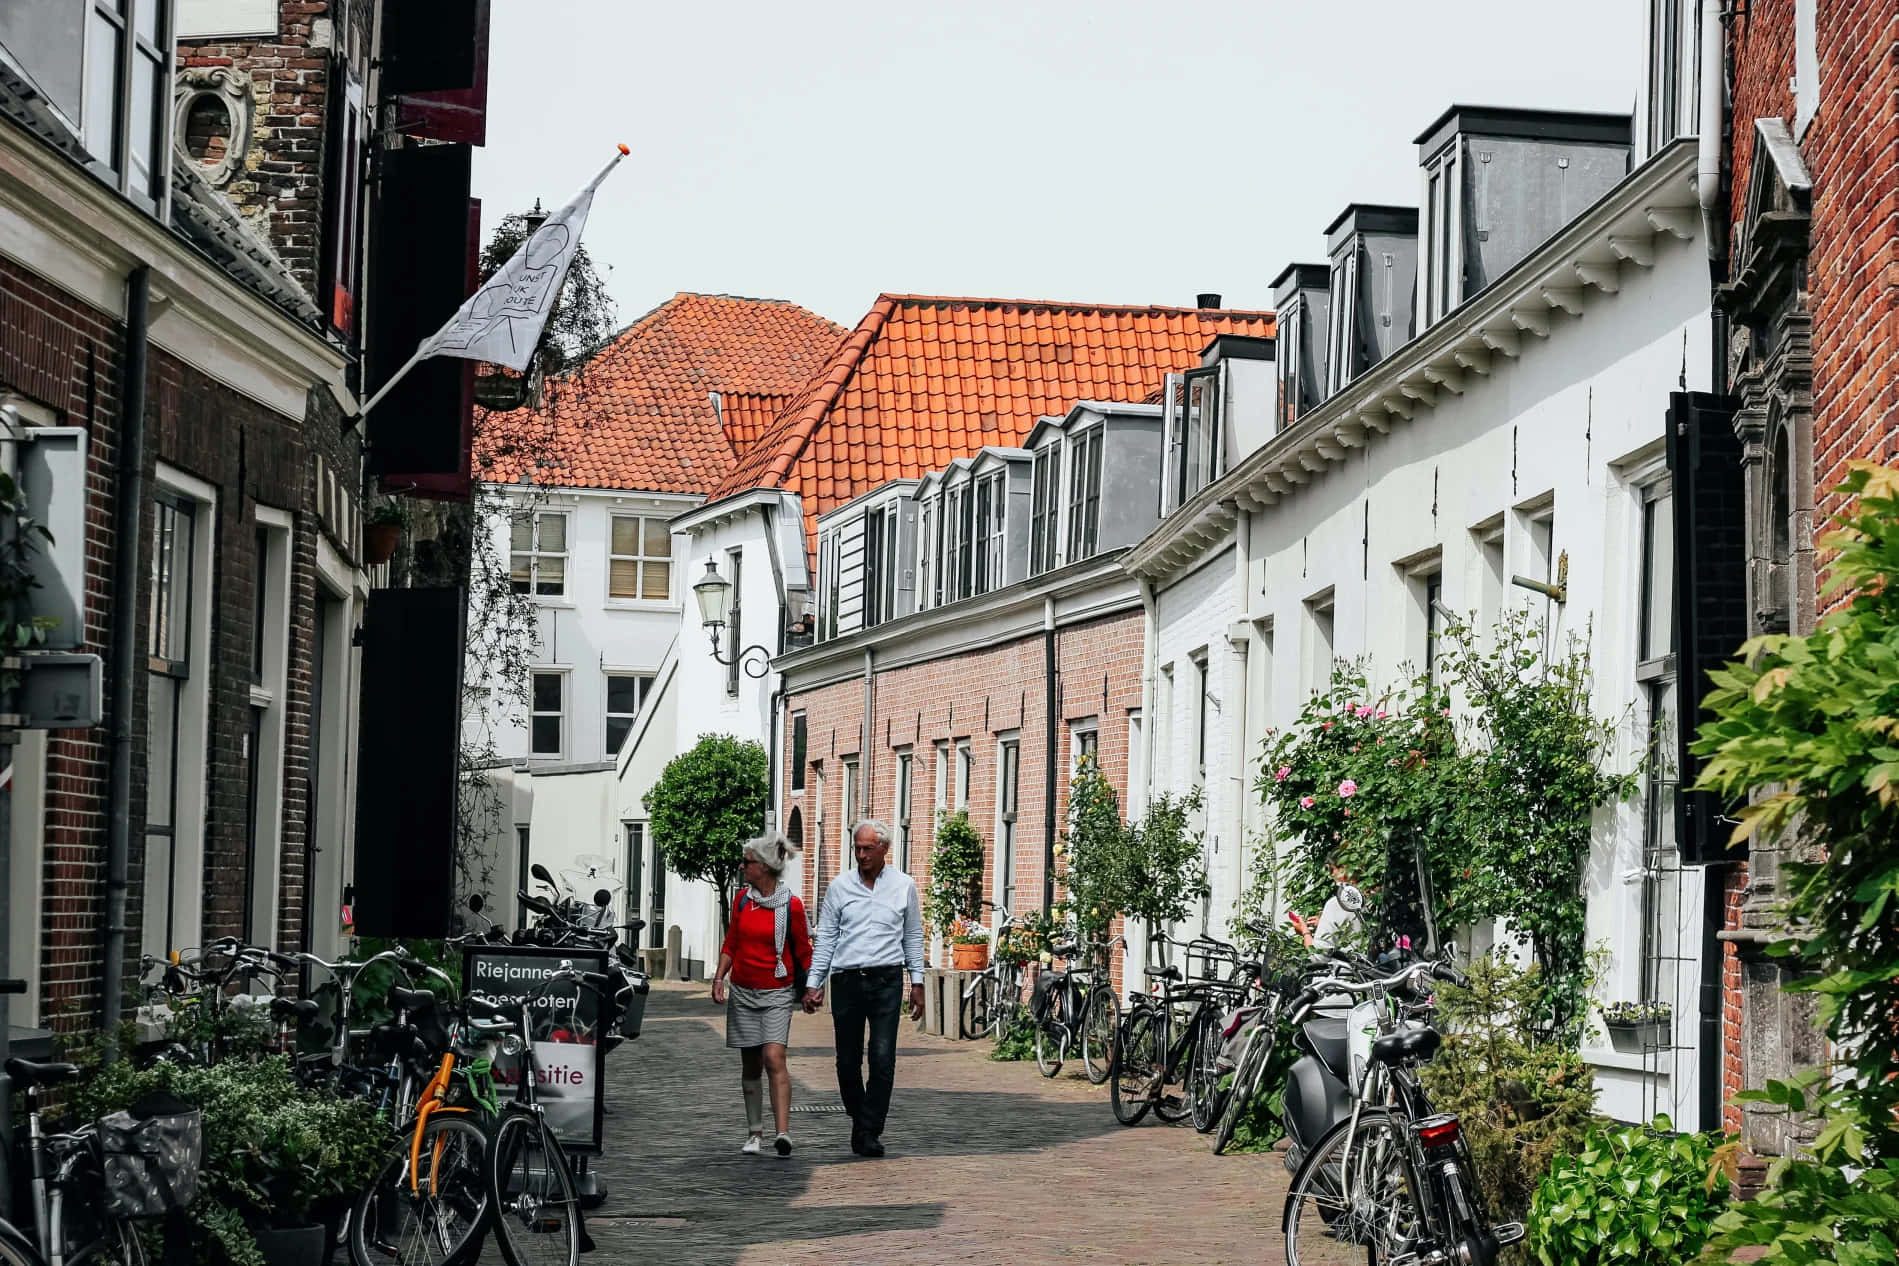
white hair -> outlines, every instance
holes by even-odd
[[[763,834],[747,841],[742,850],[746,858],[757,861],[774,875],[781,875],[791,859],[800,852],[799,846],[793,843],[780,831],[768,830]]]
[[[852,828],[850,838],[854,847],[857,834],[862,830],[868,828],[872,830],[878,843],[886,847],[892,844],[893,834],[890,827],[880,820],[872,818],[865,818],[859,820]]]

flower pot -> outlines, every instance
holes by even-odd
[[[364,530],[364,544],[365,562],[372,566],[386,564],[394,555],[401,538],[402,529],[400,523],[369,523]]]
[[[1672,1023],[1668,1021],[1634,1024],[1622,1024],[1605,1021],[1604,1026],[1608,1033],[1613,1050],[1621,1053],[1640,1054],[1662,1050],[1672,1046]]]
[[[330,1259],[333,1246],[333,1234],[330,1227],[320,1223],[284,1228],[254,1227],[253,1234],[266,1266],[326,1266]]]
[[[952,966],[955,971],[979,971],[985,968],[988,960],[989,946],[985,944],[952,944]]]

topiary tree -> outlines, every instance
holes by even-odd
[[[760,743],[725,735],[703,735],[692,749],[672,759],[643,799],[654,841],[671,870],[685,879],[711,882],[719,892],[721,927],[727,921],[743,855],[743,843],[762,831],[769,800],[768,756]]]
[[[1113,920],[1125,913],[1128,899],[1127,827],[1123,824],[1117,799],[1094,754],[1082,755],[1071,783],[1066,826],[1056,856],[1057,878],[1064,889],[1079,930],[1090,942],[1104,940]]]
[[[972,917],[980,907],[984,854],[983,839],[970,822],[966,811],[959,810],[939,817],[931,853],[928,885],[922,901],[924,919],[937,934],[947,934],[955,922]]]

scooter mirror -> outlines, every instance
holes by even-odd
[[[611,904],[611,894],[609,890],[603,888],[597,890],[593,896],[593,904],[598,907],[605,908]]]
[[[478,914],[483,910],[484,906],[483,898],[478,894],[474,894],[469,897],[468,902],[468,908],[473,912]]]
[[[1362,891],[1355,885],[1347,883],[1339,886],[1337,897],[1342,908],[1349,912],[1357,913],[1363,910],[1365,902]]]
[[[535,863],[530,866],[530,872],[533,877],[550,886],[554,884],[553,875],[541,864]]]

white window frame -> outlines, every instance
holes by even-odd
[[[603,759],[611,759],[617,756],[619,749],[614,746],[611,740],[612,725],[615,720],[625,720],[628,726],[626,738],[631,738],[632,729],[644,707],[656,676],[654,672],[625,669],[606,669],[602,675],[603,692],[602,697],[602,747]],[[636,681],[635,692],[636,698],[634,712],[628,713],[611,711],[612,680],[619,677],[631,678]]]
[[[1443,558],[1441,547],[1434,547],[1397,561],[1393,565],[1406,593],[1403,661],[1416,672],[1428,674],[1431,684],[1436,685],[1439,676],[1438,639],[1443,631],[1443,622],[1434,605],[1434,600],[1442,602]]]
[[[673,538],[665,518],[655,515],[610,511],[608,515],[606,586],[605,601],[615,606],[633,606],[652,607],[673,605],[678,570],[673,549]],[[614,551],[614,532],[616,521],[629,518],[638,524],[638,552],[630,555]],[[666,595],[658,598],[646,597],[646,566],[653,563],[660,563],[667,568]],[[613,572],[615,563],[633,564],[636,593],[632,596],[613,594]],[[645,553],[648,522],[657,523],[667,543],[667,552],[664,556]]]
[[[529,759],[555,761],[565,759],[569,749],[569,726],[572,707],[571,670],[563,666],[543,665],[530,668],[527,731]],[[535,692],[536,677],[551,676],[559,679],[561,691],[560,709],[554,713],[536,708]],[[558,721],[559,748],[551,753],[535,751],[534,721],[550,716],[556,717]]]
[[[1061,566],[1062,537],[1060,527],[1062,500],[1060,495],[1063,445],[1058,435],[1035,449],[1031,465],[1031,505],[1028,574],[1035,575],[1054,570]]]
[[[1504,516],[1500,513],[1471,526],[1469,533],[1473,547],[1472,557],[1477,599],[1477,618],[1479,626],[1475,631],[1479,640],[1488,644],[1501,617],[1507,597],[1508,577],[1505,538]]]
[[[893,787],[893,819],[891,824],[895,833],[898,852],[898,868],[908,874],[912,840],[914,836],[913,817],[915,789],[915,753],[913,747],[893,749],[896,763]]]
[[[259,750],[245,755],[258,763],[253,773],[256,817],[248,824],[253,846],[248,878],[247,942],[268,947],[276,946],[282,860],[289,647],[294,519],[289,512],[259,504],[254,511],[267,546],[267,557],[255,561],[256,572],[264,582],[263,662],[260,681],[250,687],[250,708],[263,711]]]
[[[1004,586],[1006,553],[1007,493],[1006,472],[999,470],[982,475],[972,482],[972,594],[991,592]],[[987,515],[982,514],[986,502]]]
[[[842,775],[839,781],[841,830],[850,831],[865,816],[862,804],[861,764],[859,754],[840,757]],[[854,839],[850,842],[854,848]]]
[[[212,661],[210,651],[215,586],[213,577],[218,496],[212,485],[161,463],[155,470],[155,486],[190,506],[194,523],[190,573],[185,586],[188,601],[186,674],[177,690],[172,763],[174,788],[171,818],[171,853],[167,861],[168,887],[151,862],[149,833],[146,838],[141,952],[162,956],[170,950],[202,943],[208,748]],[[164,920],[152,918],[161,896],[170,914],[171,930],[168,939]]]
[[[933,745],[935,755],[933,821],[950,811],[949,789],[950,745],[946,740],[936,740]]]
[[[1195,786],[1205,786],[1211,719],[1211,666],[1208,648],[1203,647],[1189,654],[1189,661],[1195,673],[1196,693],[1193,701],[1194,717],[1194,757],[1192,762]]]
[[[916,606],[919,611],[934,607],[933,587],[936,560],[933,550],[933,535],[938,514],[937,499],[933,496],[919,500],[918,507],[916,590]]]
[[[1068,485],[1064,503],[1065,562],[1076,562],[1091,556],[1097,552],[1099,538],[1099,506],[1104,459],[1103,454],[1105,423],[1095,422],[1076,430],[1065,438]]]
[[[1334,588],[1330,586],[1304,600],[1305,642],[1304,676],[1308,694],[1319,693],[1328,688],[1337,656],[1336,597]]]
[[[125,11],[113,0],[85,0],[85,31],[82,76],[80,129],[84,146],[94,159],[89,168],[104,182],[162,220],[169,216],[175,43],[173,7],[169,0],[123,0]],[[142,188],[135,184],[136,154],[142,150],[132,135],[132,98],[141,61],[153,75],[150,149]],[[93,97],[96,89],[94,43],[108,29],[127,42],[115,62],[111,114],[103,121],[95,117]],[[155,13],[150,36],[139,33],[144,13]]]
[[[1146,801],[1145,763],[1147,755],[1144,712],[1137,707],[1128,711],[1128,769],[1124,819],[1131,822],[1144,813]]]
[[[1017,849],[1020,842],[1020,732],[1013,730],[997,734],[995,749],[995,818],[993,838],[995,842],[995,874],[992,890],[994,903],[1006,910],[1015,911],[1016,886],[1014,873]],[[1004,779],[1013,779],[1013,785],[1008,785]]]
[[[1069,721],[1069,751],[1068,772],[1071,783],[1077,773],[1082,755],[1092,747],[1099,767],[1099,716],[1089,716]]]
[[[968,811],[970,804],[970,794],[974,771],[974,755],[970,740],[966,738],[955,741],[956,762],[955,777],[956,802],[952,808],[956,811]]]
[[[515,559],[528,559],[527,589],[521,592],[540,601],[558,604],[572,602],[572,571],[571,567],[572,515],[568,510],[523,508],[509,511],[507,525],[511,586],[520,582],[515,578]],[[561,590],[557,593],[539,593],[542,582],[540,572],[543,559],[559,559],[561,566]],[[562,522],[560,551],[541,549],[542,519],[559,518]],[[525,550],[515,549],[513,537],[514,528],[524,518],[530,527],[529,548]]]

